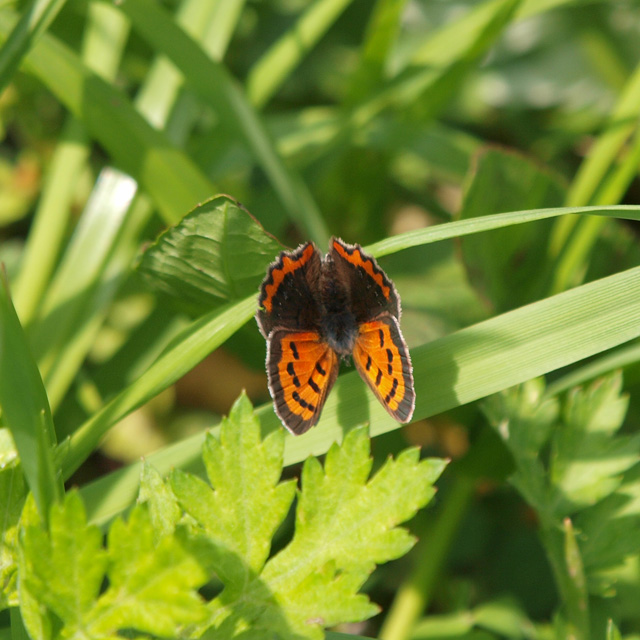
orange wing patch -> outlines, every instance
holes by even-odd
[[[274,399],[276,412],[287,428],[297,434],[301,434],[317,423],[328,394],[336,379],[339,366],[338,357],[317,332],[293,332],[275,329],[270,335],[267,362],[267,369],[271,394]]]
[[[391,314],[361,325],[353,353],[353,359],[357,370],[392,417],[402,423],[410,421],[414,411],[415,395],[410,357],[408,349],[400,331],[397,320]]]

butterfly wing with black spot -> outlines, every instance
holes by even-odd
[[[415,395],[410,354],[400,330],[398,320],[390,314],[384,314],[375,320],[361,324],[353,352],[353,361],[359,373],[388,412],[398,422],[405,423],[410,421],[413,415],[415,403]]]
[[[275,411],[287,429],[297,435],[302,434],[317,423],[327,397],[337,377],[339,366],[338,356],[321,337],[316,331],[294,332],[287,329],[274,329],[268,336],[267,360],[266,365],[271,395],[273,399]]]

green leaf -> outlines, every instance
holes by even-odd
[[[557,398],[544,398],[544,382],[540,379],[534,379],[489,397],[482,404],[483,410],[489,421],[507,445],[514,458],[516,468],[510,480],[530,504],[543,513],[548,509],[549,497],[549,490],[546,471],[541,453],[558,421],[559,413],[559,403]]]
[[[87,525],[84,507],[78,493],[72,492],[66,496],[63,504],[53,506],[50,516],[50,529],[48,533],[40,526],[26,526],[22,540],[23,552],[30,567],[20,578],[27,581],[30,592],[38,597],[41,603],[64,622],[71,634],[78,632],[83,628],[86,617],[94,605],[102,584],[107,564],[107,556],[102,547],[102,533],[98,527]]]
[[[581,534],[581,546],[585,568],[588,576],[590,591],[605,596],[615,589],[617,581],[624,578],[615,570],[623,571],[625,561],[640,553],[640,541],[637,534],[640,529],[640,470],[637,466],[626,474],[623,481],[616,491],[591,507],[577,514],[574,520],[576,528]]]
[[[45,32],[25,58],[26,65],[86,127],[88,132],[110,153],[121,169],[137,179],[151,196],[167,221],[175,222],[199,201],[203,201],[216,191],[213,186],[190,158],[170,143],[162,133],[156,130],[135,110],[122,92],[114,88],[85,66],[73,52],[59,40]],[[0,34],[7,34],[15,22],[15,16],[5,8],[0,14]]]
[[[622,576],[621,572],[626,561],[640,552],[637,530],[640,523],[640,471],[637,464],[640,451],[640,436],[617,435],[626,414],[628,399],[621,394],[622,378],[618,372],[595,382],[585,389],[575,389],[569,393],[560,412],[557,399],[545,396],[542,381],[533,381],[495,396],[484,403],[486,413],[512,452],[517,469],[511,480],[540,515],[540,535],[553,569],[563,604],[563,625],[578,637],[588,637],[588,592],[608,598]]]
[[[541,298],[548,289],[551,263],[540,258],[547,255],[552,225],[551,220],[533,224],[509,226],[487,235],[466,236],[462,242],[463,256],[472,282],[493,304],[497,311],[506,311]],[[478,156],[473,177],[467,188],[460,216],[461,220],[519,209],[530,209],[560,206],[564,198],[564,192],[559,179],[520,156],[491,148]]]
[[[260,108],[264,106],[291,72],[301,61],[350,4],[353,0],[315,0],[299,18],[295,24],[278,40],[269,49],[253,67],[247,79],[247,95],[252,104]]]
[[[0,405],[4,424],[8,426],[22,463],[22,469],[30,489],[33,493],[40,513],[46,518],[50,507],[62,494],[61,478],[53,460],[53,449],[56,440],[53,422],[47,396],[39,372],[10,298],[8,286],[3,273],[0,273]]]
[[[207,436],[203,452],[205,466],[213,492],[206,484],[187,474],[177,471],[172,474],[171,485],[182,507],[203,529],[205,533],[227,549],[241,556],[248,569],[259,573],[267,559],[273,535],[287,513],[295,494],[295,483],[291,481],[279,483],[282,465],[284,435],[281,429],[273,432],[262,442],[260,438],[260,424],[247,397],[243,394],[234,405],[229,415],[221,424],[219,440],[211,435]],[[242,583],[246,576],[235,576]]]
[[[169,535],[173,533],[181,517],[181,511],[174,493],[168,487],[156,469],[144,459],[142,467],[138,502],[147,506],[150,518],[154,531],[161,535]]]
[[[190,212],[179,224],[163,233],[145,253],[138,268],[149,279],[154,288],[171,296],[182,309],[196,316],[208,311],[224,302],[239,300],[256,291],[265,274],[268,265],[282,248],[239,203],[226,196],[218,196]]]
[[[156,3],[149,0],[128,0],[119,6],[131,20],[136,30],[157,51],[166,55],[183,73],[186,81],[196,94],[215,109],[224,127],[228,128],[243,139],[268,177],[290,219],[303,227],[310,238],[324,245],[328,242],[329,233],[309,190],[299,176],[283,162],[266,128],[246,98],[243,91],[225,67],[210,58],[180,29],[175,25],[170,16]]]
[[[99,601],[94,614],[94,625],[99,632],[110,633],[116,629],[132,628],[156,635],[171,637],[177,634],[180,626],[199,622],[205,615],[203,604],[195,590],[205,582],[207,576],[198,562],[185,546],[180,536],[159,536],[154,529],[148,512],[144,505],[138,505],[133,510],[127,523],[119,519],[113,523],[108,536],[109,567],[108,572],[109,588]]]
[[[440,413],[598,354],[637,337],[640,331],[640,269],[631,269],[478,323],[426,344],[411,347],[417,398],[415,419]],[[372,436],[398,429],[398,425],[366,389],[356,371],[340,375],[325,405],[319,425],[302,436],[285,438],[284,460],[287,465],[304,460],[307,456],[324,454],[334,441],[342,439],[344,429],[368,421]],[[569,213],[592,213],[638,219],[638,206],[611,207],[537,210],[494,215],[449,223],[391,237],[372,246],[376,257],[439,240]],[[131,399],[147,381],[140,378],[108,409],[86,423],[82,433],[72,439],[72,447],[78,446],[77,456],[71,450],[64,470],[70,469],[88,454],[105,430],[131,407]],[[108,485],[116,491],[101,504],[92,499],[93,517],[102,522],[130,504],[138,491],[138,472],[126,470],[126,483],[119,473],[89,486],[92,496],[102,495]],[[211,324],[196,322],[186,333],[205,341],[219,329],[229,330],[250,318],[255,310],[255,300],[253,296],[223,313],[215,312]],[[168,472],[175,457],[186,463],[198,459],[203,437],[196,435],[166,449],[150,457],[161,472]],[[153,375],[155,387],[145,389],[146,397],[159,392],[179,367],[192,368],[192,343],[178,341],[166,363],[167,369],[162,376]],[[257,409],[265,430],[281,428],[271,403],[267,402]],[[201,348],[202,358],[217,343],[212,340]],[[100,429],[93,433],[93,421],[100,422]]]
[[[8,429],[0,429],[0,611],[8,607],[18,605],[17,578],[18,524],[27,493],[24,477]]]
[[[369,441],[366,428],[357,428],[347,434],[341,446],[335,445],[328,451],[324,471],[318,461],[312,458],[305,463],[302,476],[302,489],[296,514],[296,530],[291,543],[268,563],[262,576],[268,588],[287,611],[295,612],[291,623],[293,629],[303,633],[313,619],[325,626],[348,620],[354,621],[365,619],[376,612],[376,608],[358,591],[376,564],[388,561],[405,553],[413,546],[414,538],[396,525],[414,516],[417,510],[428,503],[434,493],[432,484],[444,467],[443,461],[419,460],[418,450],[412,448],[400,454],[396,460],[389,459],[372,479],[368,480],[372,461],[369,455]]]
[[[175,338],[153,364],[132,384],[125,388],[78,429],[68,442],[62,443],[56,452],[61,456],[63,472],[67,478],[91,452],[109,428],[123,417],[172,384],[232,335],[235,331],[249,320],[255,312],[256,300],[253,296],[234,305],[228,305],[214,310],[191,324]]]
[[[622,481],[622,474],[637,463],[640,450],[640,436],[615,435],[622,425],[628,404],[628,398],[621,395],[622,378],[619,373],[597,381],[588,388],[575,390],[568,395],[563,415],[563,428],[554,432],[551,466],[552,482],[560,492],[562,499],[557,508],[559,517],[571,514],[574,509],[594,504],[617,489]]]
[[[20,18],[0,51],[0,91],[4,90],[20,64],[22,59],[34,42],[47,28],[65,4],[67,0],[31,0],[28,7],[24,8]]]
[[[296,489],[293,481],[280,482],[284,438],[282,428],[261,439],[260,425],[247,398],[243,394],[221,426],[219,439],[209,434],[202,454],[211,486],[196,477],[177,470],[170,475],[170,485],[188,517],[195,523],[191,531],[209,543],[209,562],[225,589],[209,604],[210,618],[200,632],[208,628],[207,637],[232,637],[250,629],[252,638],[289,637],[321,638],[323,627],[346,621],[366,619],[378,611],[359,590],[377,563],[399,557],[412,546],[415,539],[397,525],[411,517],[434,496],[433,484],[445,466],[444,460],[420,460],[417,448],[402,452],[395,460],[389,459],[373,478],[369,479],[372,461],[369,455],[369,441],[366,428],[355,429],[346,435],[342,446],[334,445],[327,456],[324,468],[312,457],[304,465],[293,539],[283,550],[267,561],[273,536],[287,513]]]
[[[347,95],[348,102],[354,104],[364,99],[381,84],[383,80],[390,52],[397,39],[403,14],[406,8],[407,0],[377,0],[371,12],[360,54],[359,64],[351,76],[349,89]]]
[[[49,531],[45,530],[29,505],[25,511],[20,553],[21,606],[24,620],[31,637],[64,638],[76,637],[113,638],[122,630],[129,629],[166,637],[176,637],[180,626],[201,621],[205,613],[203,604],[196,591],[206,580],[206,574],[190,550],[183,535],[159,535],[153,526],[147,508],[141,504],[134,508],[127,523],[119,519],[113,523],[108,536],[108,549],[103,548],[103,534],[97,526],[87,524],[84,506],[78,494],[73,492],[51,510]],[[109,580],[107,589],[102,594],[105,577]]]

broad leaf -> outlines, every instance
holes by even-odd
[[[551,262],[542,260],[541,256],[547,255],[552,226],[552,220],[525,225],[514,225],[497,230],[490,234],[476,234],[462,239],[463,257],[470,276],[475,285],[488,299],[497,311],[506,311],[534,301],[543,296],[549,285]],[[530,209],[559,206],[564,201],[564,191],[558,178],[522,157],[491,148],[477,157],[474,173],[466,191],[460,217],[466,219],[518,209]]]
[[[196,316],[209,311],[224,302],[237,301],[255,292],[264,276],[268,265],[282,248],[240,204],[225,196],[217,196],[194,210],[182,219],[180,223],[166,231],[145,253],[138,268],[149,280],[154,288],[167,294],[176,302],[179,308]]]

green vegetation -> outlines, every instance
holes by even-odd
[[[640,298],[638,174],[640,163],[640,15],[632,3],[549,0],[438,2],[430,0],[186,0],[174,3],[37,0],[0,9],[0,107],[3,147],[0,163],[0,516],[0,638],[317,638],[348,633],[387,640],[640,639],[640,374]],[[417,400],[413,424],[402,428],[390,418],[353,370],[343,369],[317,426],[297,439],[284,432],[267,397],[263,341],[253,320],[260,281],[280,249],[311,238],[324,250],[332,233],[367,247],[394,281],[403,302],[402,328],[412,353]]]

